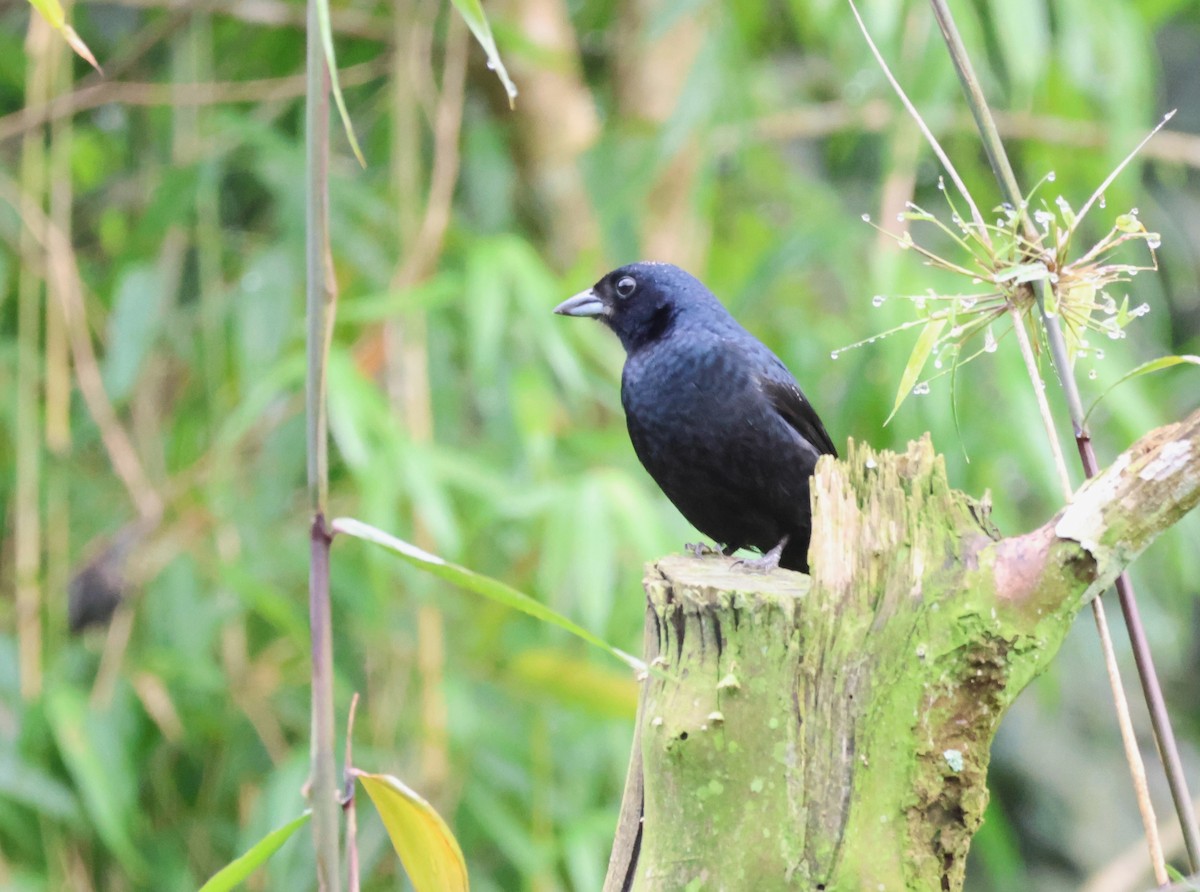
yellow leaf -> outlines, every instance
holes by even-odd
[[[430,804],[396,778],[389,775],[355,772],[376,808],[416,892],[465,892],[469,888],[466,867],[462,852],[450,829]]]
[[[69,46],[82,58],[90,64],[99,72],[103,73],[93,54],[86,44],[66,21],[65,12],[59,0],[28,0],[31,4],[51,27],[60,33]]]
[[[55,30],[60,30],[63,26],[65,22],[65,14],[59,0],[29,0],[34,7],[51,26]]]

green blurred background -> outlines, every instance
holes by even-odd
[[[831,358],[833,351],[911,318],[911,304],[872,297],[963,288],[861,221],[864,213],[891,230],[906,199],[942,213],[937,166],[868,52],[846,5],[835,0],[719,4],[694,0],[494,0],[485,6],[520,95],[514,112],[462,24],[442,0],[336,2],[332,19],[348,105],[368,163],[360,170],[335,122],[331,244],[341,296],[330,373],[332,507],[521,588],[628,651],[641,648],[643,563],[695,537],[635,461],[619,407],[620,346],[601,327],[553,317],[551,307],[623,261],[670,259],[696,272],[793,370],[833,434],[895,448],[929,429],[958,487],[978,496],[990,489],[1000,529],[1013,534],[1045,520],[1061,501],[1029,386],[1011,341],[957,374],[957,429],[946,377],[884,424],[914,336],[902,334]],[[0,888],[19,890],[187,890],[303,807],[308,732],[307,553],[303,400],[303,4],[289,0],[124,0],[78,5],[71,19],[107,71],[100,80],[15,0],[0,9],[0,650]],[[463,844],[476,890],[598,890],[603,876],[630,742],[635,685],[618,663],[559,632],[442,584],[357,541],[337,540],[332,554],[338,720],[361,692],[354,754],[360,768],[397,774],[442,809]],[[978,0],[953,5],[1026,189],[1054,170],[1039,195],[1079,206],[1168,108],[1180,113],[1112,186],[1083,229],[1095,239],[1132,206],[1163,239],[1159,275],[1143,273],[1127,290],[1153,310],[1078,369],[1087,402],[1142,360],[1200,349],[1200,4],[1173,0]],[[995,744],[989,816],[972,852],[967,889],[1134,890],[1151,884],[1113,871],[1126,851],[1136,864],[1144,847],[1093,627],[1085,615],[1054,666],[1018,702]],[[1200,524],[1191,516],[1141,558],[1133,572],[1194,789],[1200,790],[1197,612]],[[986,210],[999,203],[939,34],[924,3],[876,0],[861,7],[875,39]],[[1093,415],[1102,463],[1149,428],[1180,418],[1200,404],[1200,375],[1188,367],[1124,384]],[[375,815],[362,808],[360,841],[368,889],[408,888]],[[248,884],[253,890],[311,888],[312,848],[303,833]],[[1172,815],[1121,629],[1115,629],[1161,819]],[[78,613],[121,603],[110,623],[68,633],[68,592]]]

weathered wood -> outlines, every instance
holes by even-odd
[[[1200,411],[1181,424],[1153,432],[1078,493],[1074,503],[1033,534],[1001,540],[987,520],[988,506],[949,488],[943,462],[925,438],[900,456],[852,443],[843,461],[822,460],[814,480],[813,578],[786,571],[756,576],[719,557],[667,557],[648,568],[646,656],[652,668],[643,686],[636,751],[627,792],[626,804],[605,890],[960,890],[968,847],[987,803],[986,773],[991,739],[1011,701],[1055,655],[1076,612],[1162,531],[1196,505],[1200,491]]]

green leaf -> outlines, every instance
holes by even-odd
[[[234,888],[245,880],[264,863],[302,826],[311,818],[311,811],[307,811],[286,824],[272,831],[260,840],[245,853],[221,869],[200,888],[199,892],[225,892]]]
[[[460,846],[446,823],[429,803],[393,776],[354,771],[379,813],[397,854],[400,858],[416,892],[465,892],[469,888],[466,865]]]
[[[890,421],[915,385],[948,319],[942,318],[928,321],[921,333],[905,367],[891,412],[885,421],[885,425]]]
[[[330,85],[343,126],[354,155],[362,167],[366,168],[366,162],[359,145],[341,91],[337,70],[337,65],[332,36],[328,0],[316,0],[320,36],[330,79]]]
[[[501,604],[558,627],[606,651],[639,672],[645,668],[641,661],[614,647],[597,636],[529,596],[500,581],[447,561],[365,523],[352,518],[337,518],[331,524],[335,533],[342,533],[371,542],[391,550],[412,564],[452,583]]]
[[[508,97],[510,108],[514,107],[518,89],[511,79],[501,59],[488,21],[482,7],[480,0],[451,0],[487,56],[487,67],[495,72],[505,88]]]
[[[1146,362],[1126,373],[1106,389],[1090,406],[1084,418],[1084,425],[1098,404],[1103,400],[1119,385],[1136,377],[1155,372],[1181,364],[1190,364],[1200,366],[1200,356],[1194,355],[1170,355]]]
[[[137,264],[122,272],[115,287],[113,308],[107,322],[106,350],[103,365],[103,379],[110,397],[115,401],[121,401],[128,397],[156,340],[162,332],[166,311],[166,291],[160,271],[150,264]]]
[[[131,827],[136,811],[131,766],[126,760],[130,741],[120,734],[120,719],[113,710],[98,712],[89,707],[83,694],[74,687],[59,686],[47,693],[46,712],[56,744],[95,831],[129,874],[141,880],[147,874],[147,862],[133,841]]]

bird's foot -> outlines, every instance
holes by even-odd
[[[785,535],[778,544],[760,557],[755,559],[739,559],[732,564],[733,567],[759,573],[768,573],[778,568],[783,550],[790,539],[790,535]]]
[[[719,550],[707,544],[706,542],[701,541],[693,543],[685,543],[684,549],[696,557],[703,557],[707,555],[712,555],[720,553]]]

